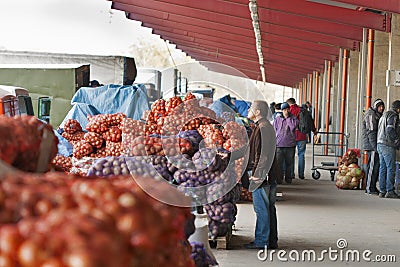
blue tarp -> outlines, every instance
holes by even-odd
[[[215,101],[208,107],[215,112],[218,117],[221,117],[221,114],[224,112],[229,112],[234,114],[236,113],[236,109],[232,102],[231,103],[231,99],[230,95],[225,95],[225,96]]]
[[[62,155],[67,157],[73,154],[73,148],[72,144],[71,144],[55,130],[54,129],[54,133],[56,137],[57,137],[59,141],[58,146],[58,154]]]
[[[215,112],[218,117],[221,117],[222,113],[227,112],[232,113],[233,115],[235,114],[235,110],[231,107],[227,105],[221,101],[220,100],[216,100],[208,107]]]
[[[227,95],[213,102],[213,104],[208,108],[212,109],[220,118],[222,112],[227,112],[238,113],[243,117],[247,117],[248,113],[248,110],[251,105],[251,102],[246,101],[242,100],[235,100],[235,104],[234,105],[231,101],[231,96]]]
[[[124,113],[128,117],[137,120],[141,118],[144,111],[149,110],[149,106],[146,89],[144,85],[123,86],[112,84],[94,88],[88,87],[83,87],[79,89],[71,100],[72,108],[69,112],[60,126],[61,128],[68,119],[75,119],[85,128],[88,122],[87,115],[107,114],[111,114],[120,112]]]
[[[235,105],[231,102],[231,98],[230,95],[225,95],[225,96],[219,99],[219,101],[220,101],[229,107],[234,111],[236,112],[236,110]]]
[[[247,101],[241,100],[235,100],[235,104],[236,110],[242,117],[247,117],[248,115],[248,109],[250,108],[251,104],[252,103]]]

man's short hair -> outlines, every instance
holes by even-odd
[[[260,110],[260,116],[264,118],[267,118],[269,113],[268,113],[270,109],[269,106],[266,101],[260,100],[255,100],[252,105],[251,107],[254,111],[256,110]]]
[[[100,83],[96,80],[92,80],[91,82],[90,80],[89,86],[92,87],[99,87],[100,85]]]
[[[294,98],[290,98],[286,100],[287,103],[292,105],[295,104],[296,104],[296,102]]]

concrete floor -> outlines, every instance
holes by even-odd
[[[238,215],[229,250],[212,250],[221,266],[226,267],[281,265],[307,265],[362,266],[398,266],[400,259],[400,200],[390,199],[381,199],[376,196],[365,195],[363,190],[338,190],[334,183],[330,181],[330,175],[328,171],[321,171],[321,177],[318,181],[311,178],[311,146],[307,145],[306,162],[306,180],[295,179],[291,185],[279,185],[278,192],[283,192],[283,198],[277,204],[279,240],[279,249],[285,250],[287,254],[282,256],[288,258],[288,262],[281,262],[275,253],[272,263],[269,258],[265,261],[259,260],[257,256],[258,250],[245,250],[242,245],[254,240],[255,215],[251,203],[242,203],[238,205]],[[339,259],[335,261],[329,258],[329,254],[325,254],[324,260],[315,262],[301,261],[302,250],[315,250],[318,258],[323,250],[331,248],[338,250],[337,241],[343,237],[347,242],[347,247],[340,250],[346,256],[348,250],[360,250],[360,262],[346,261],[343,255],[343,262]],[[367,262],[362,259],[362,254],[365,250],[369,250],[373,253],[368,257],[374,261],[376,255],[395,255],[397,263],[387,263]],[[292,258],[297,256],[292,250],[298,250],[300,257],[300,261],[290,260],[288,254],[291,253]]]

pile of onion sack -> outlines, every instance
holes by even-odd
[[[51,160],[56,156],[58,140],[55,136],[51,126],[33,116],[22,116],[8,117],[4,115],[0,115],[0,160],[21,170],[32,172],[42,172],[49,169]]]
[[[70,142],[73,146],[73,156],[78,159],[85,157],[90,157],[99,158],[107,156],[117,156],[121,155],[122,149],[122,141],[123,129],[125,125],[131,126],[130,119],[127,119],[125,115],[121,113],[114,114],[101,114],[88,117],[89,122],[86,127],[86,131],[85,133],[77,120],[69,119],[64,126],[62,136]],[[128,126],[125,128],[129,129]]]
[[[360,154],[360,149],[349,149],[344,155],[342,159],[342,163],[339,167],[338,172],[336,179],[336,184],[337,188],[342,189],[358,189],[360,186],[360,180],[364,178],[364,171],[357,165]]]
[[[339,166],[339,172],[336,178],[336,186],[340,189],[358,189],[360,184],[360,180],[364,178],[364,173],[360,167],[357,164],[353,163],[348,166],[344,165]]]
[[[136,179],[146,179],[146,184],[153,187],[160,193],[180,201],[185,197],[165,184],[147,178],[127,176],[113,176],[106,179],[97,176],[85,177],[69,175],[58,172],[39,174],[12,172],[0,176],[0,265],[28,267],[55,266],[66,267],[129,266],[133,267],[160,266],[180,267],[195,266],[191,257],[192,249],[186,238],[194,231],[192,214],[189,209],[165,204],[151,197],[137,184]],[[184,233],[186,228],[191,233]],[[188,225],[188,220],[192,220]]]

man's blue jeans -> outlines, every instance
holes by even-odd
[[[269,185],[258,188],[252,192],[254,210],[256,214],[255,242],[254,242],[256,246],[262,247],[272,245],[270,246],[276,245],[278,241],[276,208],[275,206],[276,198],[276,184],[272,185]]]
[[[379,154],[380,163],[379,172],[379,182],[380,192],[383,193],[394,191],[395,176],[396,166],[395,162],[396,158],[396,148],[377,143],[377,150]]]
[[[302,178],[306,177],[304,176],[305,166],[305,157],[306,147],[307,141],[305,140],[303,141],[296,141],[298,157],[298,177]],[[293,163],[292,176],[293,177],[295,177],[294,169],[294,165]]]
[[[295,151],[295,147],[277,147],[276,150],[276,157],[278,162],[282,164],[282,172],[276,179],[278,183],[282,183],[283,179],[283,176],[285,176],[285,180],[290,183],[292,180],[292,173],[294,170]]]

